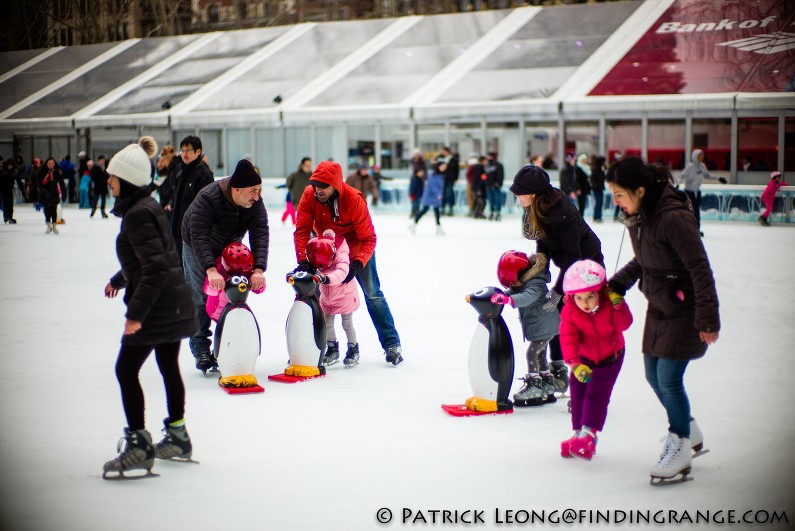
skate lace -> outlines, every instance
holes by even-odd
[[[131,443],[127,437],[121,437],[117,443],[116,452],[122,454],[118,457],[120,458],[129,453],[131,449]],[[122,446],[125,442],[127,443],[122,452]]]
[[[676,458],[681,450],[682,446],[681,443],[677,444],[677,442],[672,437],[668,436],[666,439],[666,444],[663,452],[658,463],[658,467],[664,468],[668,466],[670,462]]]

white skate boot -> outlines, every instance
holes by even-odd
[[[692,457],[690,450],[691,446],[690,439],[682,438],[673,433],[669,433],[665,441],[665,446],[658,462],[650,471],[651,478],[649,484],[656,486],[687,481],[692,479],[689,475],[691,471]]]
[[[704,438],[703,434],[695,418],[691,418],[690,423],[690,441],[693,453],[692,457],[694,458],[709,452],[709,449],[704,449]]]

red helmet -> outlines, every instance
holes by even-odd
[[[249,248],[240,242],[235,242],[226,246],[223,251],[221,257],[221,265],[228,274],[244,275],[252,273],[254,268],[254,258]]]
[[[519,280],[520,274],[523,270],[527,269],[530,265],[528,256],[524,252],[513,250],[504,252],[499,260],[497,274],[500,284],[507,289]]]
[[[333,237],[324,234],[313,238],[307,243],[306,252],[307,258],[312,265],[317,268],[325,268],[330,266],[336,253],[336,248]]]

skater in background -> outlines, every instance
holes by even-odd
[[[308,157],[303,157],[297,170],[288,176],[285,183],[287,190],[292,202],[293,208],[297,210],[299,202],[302,196],[304,191],[309,184],[309,180],[312,174],[313,164],[312,159]],[[293,224],[296,224],[294,219]]]
[[[370,174],[368,165],[365,162],[358,165],[357,170],[346,178],[345,183],[361,192],[366,199],[370,195],[372,204],[376,206],[378,199],[378,187],[376,182]]]
[[[784,186],[789,186],[789,184],[783,181],[782,173],[778,171],[773,171],[771,174],[771,179],[762,194],[761,198],[766,208],[766,209],[758,218],[759,223],[764,226],[770,226],[769,217],[772,212],[776,195],[779,189]]]
[[[190,348],[195,360],[196,368],[204,373],[218,366],[211,352],[210,319],[205,310],[206,302],[204,289],[205,279],[213,289],[223,290],[225,281],[214,262],[228,244],[241,241],[247,233],[254,258],[254,268],[250,278],[252,291],[264,289],[269,247],[269,231],[267,213],[261,196],[262,180],[249,160],[243,159],[238,162],[232,175],[203,188],[185,213],[182,226],[183,264],[185,275],[193,293],[199,328],[190,340]]]
[[[425,186],[424,173],[422,169],[416,169],[411,179],[409,185],[409,197],[411,201],[411,209],[410,216],[413,220],[419,211],[420,210],[422,198]]]
[[[502,188],[504,179],[504,168],[501,162],[497,161],[497,152],[489,152],[484,166],[486,177],[487,177],[485,182],[486,186],[487,199],[489,204],[490,212],[489,220],[501,221],[501,209],[504,201]]]
[[[361,193],[344,183],[340,164],[324,160],[315,168],[309,187],[305,189],[298,207],[298,220],[294,234],[294,243],[298,265],[294,271],[305,271],[314,274],[316,269],[309,261],[306,254],[306,246],[313,230],[317,235],[330,228],[334,230],[336,235],[344,237],[349,246],[350,268],[343,285],[357,279],[363,291],[367,308],[376,330],[387,362],[396,366],[403,361],[400,340],[389,305],[381,289],[375,261],[376,234],[367,205]]]
[[[528,370],[520,390],[513,396],[515,406],[537,406],[556,402],[554,378],[549,370],[546,352],[549,341],[559,333],[560,315],[557,308],[547,312],[543,307],[547,301],[548,287],[551,277],[546,256],[539,253],[528,256],[523,252],[511,250],[503,253],[498,264],[498,280],[508,290],[505,295],[497,293],[492,296],[491,301],[496,304],[507,304],[518,309],[524,337],[529,343],[526,354]]]
[[[90,208],[90,196],[92,181],[90,174],[90,172],[93,167],[94,163],[92,160],[87,160],[86,167],[80,179],[79,194],[79,209]]]
[[[151,158],[156,152],[157,147],[153,138],[145,136],[136,144],[129,145],[113,157],[108,168],[110,176],[108,182],[116,202],[112,213],[122,219],[115,250],[121,267],[104,288],[106,298],[114,298],[121,289],[125,290],[126,319],[115,369],[120,386],[124,410],[128,426],[124,430],[125,447],[116,458],[104,464],[103,478],[121,477],[127,470],[146,469],[149,476],[156,457],[166,459],[176,458],[189,459],[192,454],[192,445],[185,427],[184,413],[185,391],[179,369],[178,358],[182,338],[190,337],[196,329],[195,310],[163,209],[151,195]],[[169,415],[164,421],[164,438],[154,447],[151,436],[145,427],[144,396],[139,379],[139,371],[153,350],[164,381]]]
[[[286,219],[289,217],[294,227],[295,226],[297,217],[297,213],[292,202],[291,193],[288,191],[285,198],[285,210],[282,215],[281,218],[282,223],[285,223]]]
[[[691,161],[685,168],[679,178],[679,184],[684,184],[684,190],[692,204],[699,234],[703,237],[703,233],[700,229],[700,209],[701,193],[700,189],[704,180],[717,180],[723,184],[727,183],[726,179],[722,177],[718,178],[712,177],[709,173],[704,161],[704,152],[700,149],[694,149],[691,154]]]
[[[108,192],[108,175],[106,169],[106,159],[104,155],[99,155],[91,171],[91,177],[93,185],[93,192],[90,217],[93,217],[96,212],[98,203],[102,218],[109,218],[105,211],[106,199]]]
[[[526,165],[518,171],[510,188],[524,208],[522,223],[523,236],[530,240],[535,240],[537,252],[542,253],[558,267],[560,271],[556,281],[549,293],[544,308],[548,311],[559,311],[562,305],[562,285],[566,270],[576,261],[590,259],[605,267],[600,240],[579,214],[575,206],[562,191],[552,187],[548,175],[543,169],[530,165]],[[559,337],[555,336],[550,342],[551,371],[555,380],[555,387],[558,392],[565,392],[568,388],[569,381],[567,368],[563,360]]]
[[[172,220],[174,193],[179,172],[182,166],[182,161],[175,149],[172,145],[168,144],[161,149],[156,168],[156,182],[159,183],[158,189],[159,201],[165,212],[169,221],[169,226],[171,226]]]
[[[199,192],[205,187],[214,182],[213,173],[208,164],[203,161],[202,144],[200,138],[191,135],[184,138],[180,143],[180,152],[182,164],[176,174],[174,185],[171,217],[171,232],[177,246],[178,252],[182,258],[183,248],[182,232],[183,228],[183,219]],[[218,255],[222,249],[218,249],[214,256]],[[186,273],[189,283],[191,282],[190,276]],[[201,290],[201,281],[198,289]]]
[[[324,366],[332,365],[339,360],[340,351],[335,329],[335,316],[340,314],[347,341],[347,349],[343,362],[346,368],[350,368],[359,363],[359,347],[352,319],[352,313],[360,307],[358,289],[355,283],[343,283],[349,272],[349,246],[343,237],[338,237],[332,229],[326,229],[323,234],[309,240],[306,249],[307,259],[317,271],[321,280],[319,302],[325,318],[326,328],[327,348],[322,360]]]
[[[0,177],[0,206],[2,206],[4,223],[16,224],[17,223],[13,216],[14,212],[14,198],[13,189],[16,177],[16,172],[14,160],[10,158],[1,162]]]
[[[591,193],[594,199],[593,221],[596,223],[602,223],[605,183],[605,174],[604,170],[605,164],[605,157],[595,154],[591,156],[590,166],[591,164],[590,181]]]
[[[421,201],[422,206],[415,216],[413,221],[408,228],[412,234],[416,234],[416,227],[420,219],[432,208],[434,213],[436,224],[436,235],[441,236],[445,234],[441,227],[440,220],[445,182],[445,175],[447,164],[442,158],[435,166],[429,175],[427,181],[424,186]]]
[[[591,168],[589,155],[586,153],[579,153],[576,159],[576,169],[575,173],[577,181],[577,185],[576,198],[580,215],[583,216],[587,206],[588,198],[591,192],[590,180]]]
[[[215,261],[216,269],[224,280],[224,288],[227,281],[234,275],[244,276],[249,282],[254,270],[254,257],[249,248],[240,242],[233,242],[225,247],[220,256]],[[207,296],[205,307],[206,313],[216,324],[224,310],[229,303],[225,290],[215,288],[210,285],[209,280],[205,280],[204,291]],[[253,293],[258,294],[264,292],[264,285],[256,290],[252,289]]]
[[[58,234],[57,221],[57,209],[60,202],[60,190],[65,188],[65,184],[59,167],[53,157],[49,157],[39,171],[36,177],[36,185],[39,201],[42,205],[47,226],[46,234]]]
[[[702,357],[709,346],[718,340],[720,327],[718,298],[711,268],[688,197],[674,189],[668,168],[646,164],[641,158],[629,157],[618,162],[609,169],[606,178],[616,204],[621,207],[635,256],[609,280],[610,290],[621,296],[639,280],[641,289],[648,302],[642,345],[646,378],[667,413],[669,428],[661,457],[651,470],[652,478],[668,480],[689,472],[692,458],[691,449],[699,451],[703,445],[703,435],[691,414],[691,407],[684,385],[684,374],[690,361]]]
[[[632,323],[632,315],[622,297],[615,295],[611,297],[606,284],[606,273],[602,266],[591,260],[577,261],[569,267],[564,277],[563,287],[566,298],[561,314],[560,341],[564,359],[574,377],[570,383],[571,394],[570,411],[574,435],[561,443],[561,456],[566,457],[578,457],[590,460],[595,453],[597,441],[597,433],[603,430],[612,391],[624,361],[625,345],[623,334]]]

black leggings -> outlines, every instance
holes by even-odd
[[[57,220],[57,204],[46,203],[43,207],[44,214],[46,222],[50,222],[55,223]]]
[[[164,380],[170,421],[181,420],[184,416],[185,388],[179,371],[178,358],[180,347],[180,341],[156,345],[138,346],[122,345],[120,350],[115,369],[117,378],[120,385],[124,410],[130,430],[144,429],[145,425],[144,416],[144,396],[139,379],[139,371],[154,348],[157,363]]]
[[[418,223],[419,219],[423,217],[428,211],[431,207],[427,205],[423,205],[421,209],[417,214],[415,218],[415,223]],[[434,205],[433,209],[436,221],[436,225],[440,225],[440,207]]]

